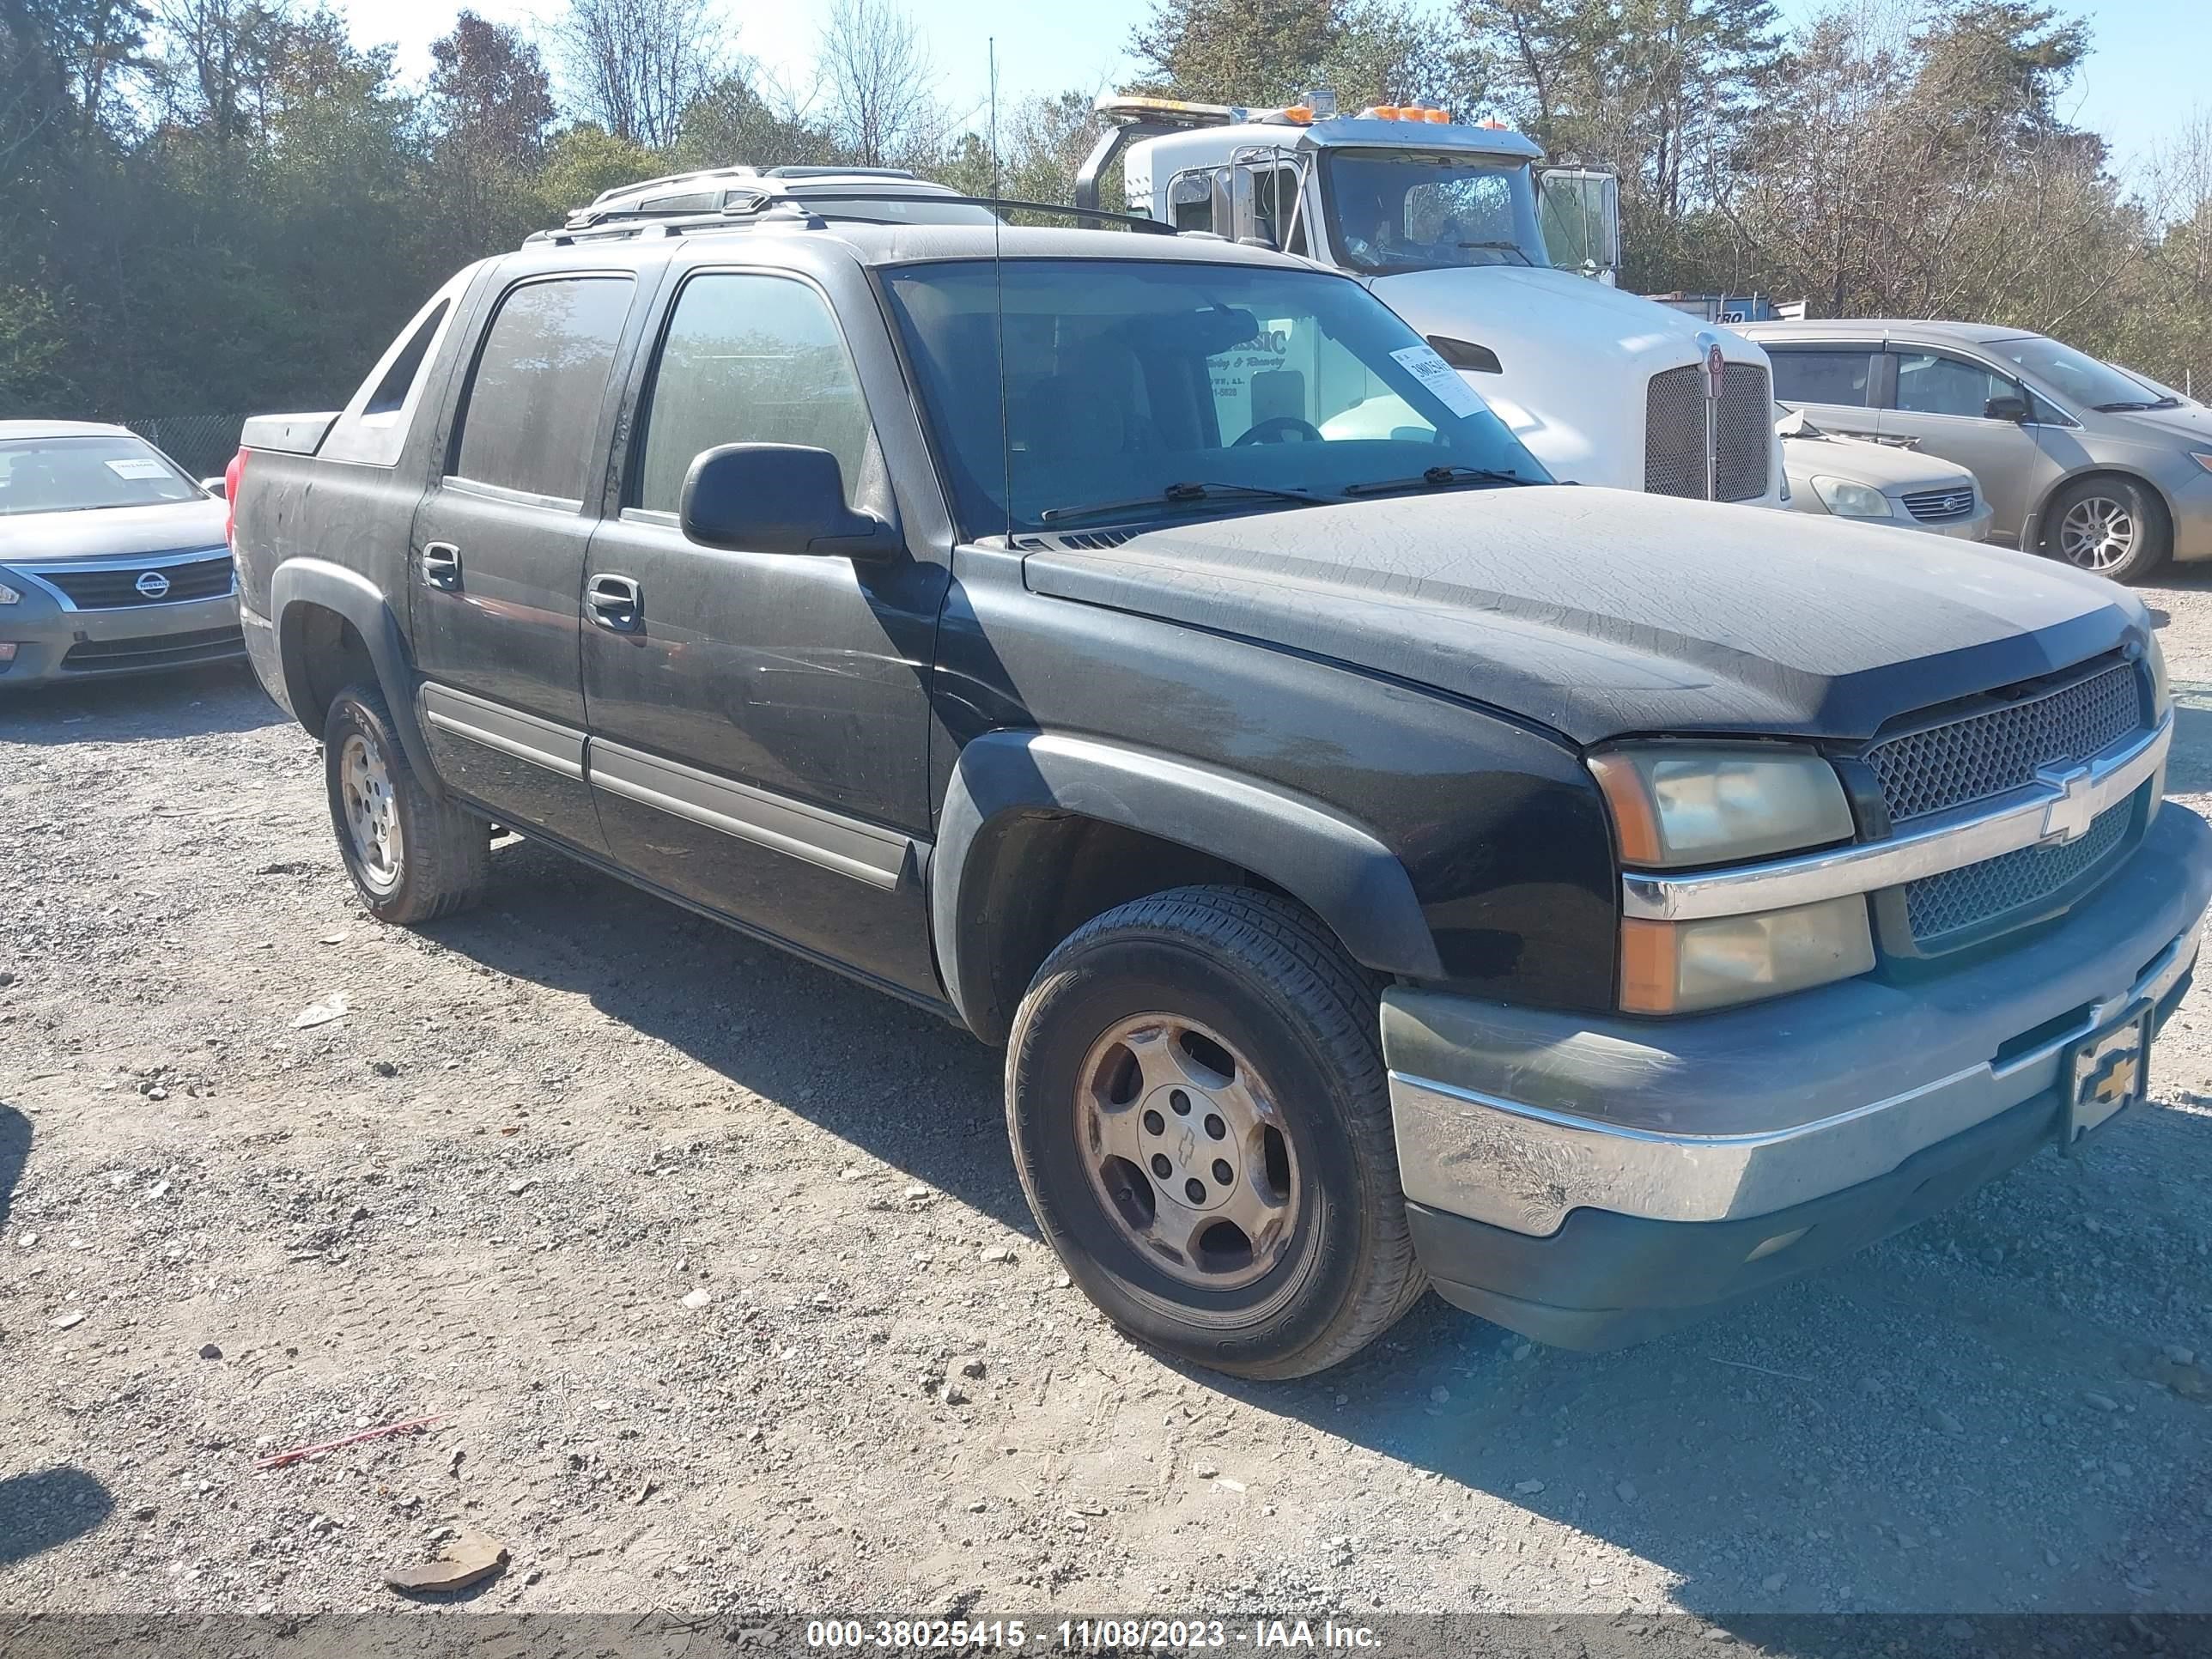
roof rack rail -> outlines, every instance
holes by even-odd
[[[884,178],[920,181],[917,174],[909,169],[895,167],[817,165],[791,165],[769,168],[757,176],[771,178],[800,179],[831,177]]]
[[[816,229],[830,222],[904,224],[913,222],[871,215],[866,210],[871,204],[909,201],[943,205],[981,207],[994,211],[1039,213],[1121,226],[1139,233],[1172,235],[1179,234],[1172,226],[1144,216],[1015,198],[960,195],[933,186],[914,190],[873,190],[848,196],[781,196],[747,191],[742,202],[732,202],[719,210],[697,206],[678,210],[623,210],[530,234],[522,246],[568,246],[587,240],[617,240],[648,234],[660,235],[741,228],[764,222],[799,223]]]

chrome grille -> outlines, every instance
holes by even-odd
[[[2073,843],[2027,848],[1948,872],[1909,883],[1905,889],[1908,921],[1914,939],[1922,948],[1941,948],[1946,937],[1976,930],[2037,906],[2084,878],[2119,851],[2127,834],[2134,808],[2132,799],[2109,808],[2093,821],[2087,833]]]
[[[1902,500],[1906,510],[1918,521],[1929,523],[1948,522],[1971,516],[1975,509],[1975,493],[1972,485],[1963,487],[1911,492],[1903,495]]]
[[[1878,743],[1864,757],[1876,775],[1893,821],[1905,821],[2006,793],[2034,781],[2039,768],[2080,763],[2143,726],[2143,710],[2138,677],[2134,666],[2123,663],[2041,694]]]
[[[1653,375],[1647,389],[1645,491],[1699,500],[1706,494],[1705,369],[1692,364]],[[1766,370],[1757,364],[1729,363],[1724,369],[1717,427],[1718,500],[1735,501],[1758,499],[1766,492],[1772,431],[1772,410]]]
[[[227,552],[197,559],[165,562],[161,556],[149,556],[147,564],[89,568],[64,566],[27,567],[41,580],[61,591],[80,610],[110,609],[179,603],[221,597],[233,591],[233,560]],[[150,592],[139,585],[150,577],[160,578]]]

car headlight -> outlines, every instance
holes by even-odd
[[[1623,860],[1630,866],[1660,868],[1738,861],[1778,852],[1802,849],[1851,839],[1856,828],[1835,769],[1816,753],[1784,748],[1683,743],[1632,745],[1597,754],[1589,763],[1613,812]]]
[[[2150,673],[2154,694],[2154,720],[2162,719],[2173,704],[2169,673],[2160,641],[2155,631],[2147,632],[2145,659]]]
[[[1822,757],[1805,750],[1746,745],[1653,744],[1620,748],[1592,757],[1589,763],[1610,809],[1624,865],[1660,869],[1737,862],[1850,841],[1856,830],[1849,802],[1835,770]],[[1625,917],[1621,941],[1620,1006],[1628,1012],[1688,1013],[1778,995],[1870,971],[1875,963],[1869,911],[1864,897],[1855,896],[1767,912],[1675,922]]]
[[[19,591],[9,586],[3,581],[0,581],[0,605],[12,605],[21,603],[22,596]]]
[[[2192,451],[2186,453],[2189,458],[2208,471],[2212,471],[2212,453]]]
[[[1682,922],[1626,920],[1623,925],[1620,996],[1625,1012],[1660,1014],[1699,1012],[1772,997],[1869,972],[1875,966],[1867,902],[1863,896],[1848,896],[1786,909]]]
[[[1893,516],[1890,501],[1881,491],[1856,482],[1818,475],[1812,479],[1814,489],[1832,515],[1850,518],[1887,518]]]

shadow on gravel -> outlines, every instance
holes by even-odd
[[[32,1128],[27,1116],[3,1103],[0,1103],[0,1230],[6,1226],[12,1202],[12,1194],[27,1163],[32,1142]]]
[[[277,723],[285,719],[242,662],[97,683],[0,691],[0,744],[59,744],[84,741],[133,742],[247,732]]]
[[[1685,1332],[1620,1352],[1587,1355],[1537,1347],[1427,1297],[1398,1328],[1345,1367],[1291,1383],[1253,1383],[1180,1367],[1193,1385],[1378,1455],[1378,1482],[1436,1481],[1486,1493],[1663,1568],[1678,1605],[1753,1632],[1775,1652],[1818,1652],[1760,1622],[1788,1612],[2160,1611],[2204,1599],[2181,1575],[2139,1565],[2145,1535],[2197,1536],[2190,1471],[2212,1468],[2212,1412],[2142,1390],[2106,1345],[2047,1310],[2049,1262],[2086,1246],[2049,1226],[2051,1207],[2081,1202],[2051,1184],[2082,1179],[2074,1166],[2034,1164],[1974,1201],[1818,1275],[1746,1301]],[[425,930],[447,947],[500,972],[586,997],[594,1007],[1021,1232],[1035,1234],[1006,1153],[997,1054],[945,1024],[525,842],[497,850],[489,903]],[[1540,1579],[1515,1575],[1516,1539],[1506,1529],[1434,1546],[1465,1554],[1472,1611],[1525,1600]],[[1565,1606],[1617,1607],[1620,1583],[1595,1555],[1588,1583],[1542,1584]],[[2130,1571],[2159,1580],[2138,1593]]]
[[[2175,732],[2168,764],[2167,791],[2177,795],[2212,793],[2212,684],[2181,681],[2175,685]]]
[[[501,973],[583,996],[612,1020],[670,1044],[712,1070],[1027,1236],[1035,1230],[1010,1163],[1002,1107],[1000,1054],[938,1017],[748,938],[526,841],[494,850],[492,891],[483,908],[423,929],[444,945]]]
[[[13,1565],[88,1533],[104,1522],[114,1508],[112,1497],[100,1481],[79,1469],[60,1467],[0,1479],[0,1567]]]

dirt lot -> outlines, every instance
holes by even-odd
[[[489,902],[421,934],[377,927],[352,902],[324,814],[316,748],[238,672],[0,704],[0,1607],[296,1611],[398,1605],[380,1577],[455,1526],[495,1536],[513,1559],[470,1603],[480,1610],[774,1606],[818,1610],[1655,1609],[2212,1611],[2212,993],[2199,985],[2157,1055],[2154,1106],[2072,1163],[2042,1156],[1963,1208],[1835,1269],[1665,1342],[1605,1357],[1534,1349],[1431,1300],[1358,1364],[1299,1385],[1242,1385],[1162,1364],[1104,1327],[1033,1237],[1003,1145],[998,1057],[949,1027],[520,843],[499,849]],[[2212,811],[2212,580],[2153,591],[2185,705],[2173,788]],[[258,1455],[434,1413],[438,1427],[258,1474]]]

